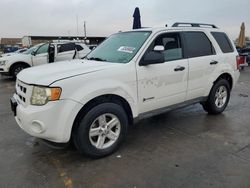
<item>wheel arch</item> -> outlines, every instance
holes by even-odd
[[[25,65],[26,68],[31,67],[28,63],[22,61],[18,61],[14,63],[10,66],[9,71],[10,75],[13,69],[16,65]]]
[[[223,73],[212,83],[215,84],[218,80],[223,79],[224,79],[228,81],[230,86],[230,91],[232,89],[233,85],[233,78],[231,74],[229,73]]]
[[[99,104],[101,104],[105,102],[112,102],[114,103],[122,106],[126,113],[128,118],[129,124],[133,124],[133,116],[132,109],[128,101],[124,98],[118,95],[114,94],[105,94],[96,97],[88,101],[80,110],[77,114],[74,121],[71,132],[71,136],[74,131],[78,126],[80,124],[78,124],[81,119],[90,109]]]

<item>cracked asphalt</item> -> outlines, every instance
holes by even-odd
[[[10,109],[9,100],[14,90],[14,81],[6,77],[0,77],[0,187],[8,188],[59,187],[108,188],[112,187],[127,188],[143,188],[147,187],[178,188],[210,187],[227,188],[250,188],[250,66],[240,73],[240,79],[232,92],[229,105],[224,113],[217,116],[207,115],[198,104],[194,105],[141,121],[130,128],[126,141],[116,153],[103,159],[93,160],[82,155],[72,148],[57,150],[44,145],[41,141],[30,136],[21,130],[16,123]]]

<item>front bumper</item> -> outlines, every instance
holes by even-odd
[[[17,102],[16,107],[14,107],[14,115],[16,110],[16,114],[15,119],[19,126],[26,132],[31,135],[35,137],[40,138],[54,142],[59,143],[65,143],[70,140],[71,132],[72,127],[76,116],[82,107],[82,104],[76,102],[72,100],[61,100],[49,102],[45,105],[41,106],[36,106],[32,105],[24,106],[18,102],[18,98],[16,94],[12,97],[15,99],[14,102]],[[16,105],[11,105],[14,106]]]
[[[0,66],[0,74],[5,74],[5,75],[9,73],[9,68],[8,68],[5,66]]]

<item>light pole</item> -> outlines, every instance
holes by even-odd
[[[84,21],[84,40],[86,44],[87,35],[86,30],[86,21]]]
[[[77,31],[77,38],[79,35],[79,31],[78,18],[78,13],[76,16],[76,25],[77,29],[76,27]]]

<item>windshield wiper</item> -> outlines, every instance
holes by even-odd
[[[107,60],[96,57],[89,57],[91,58],[85,58],[88,60],[103,61],[107,61]]]

